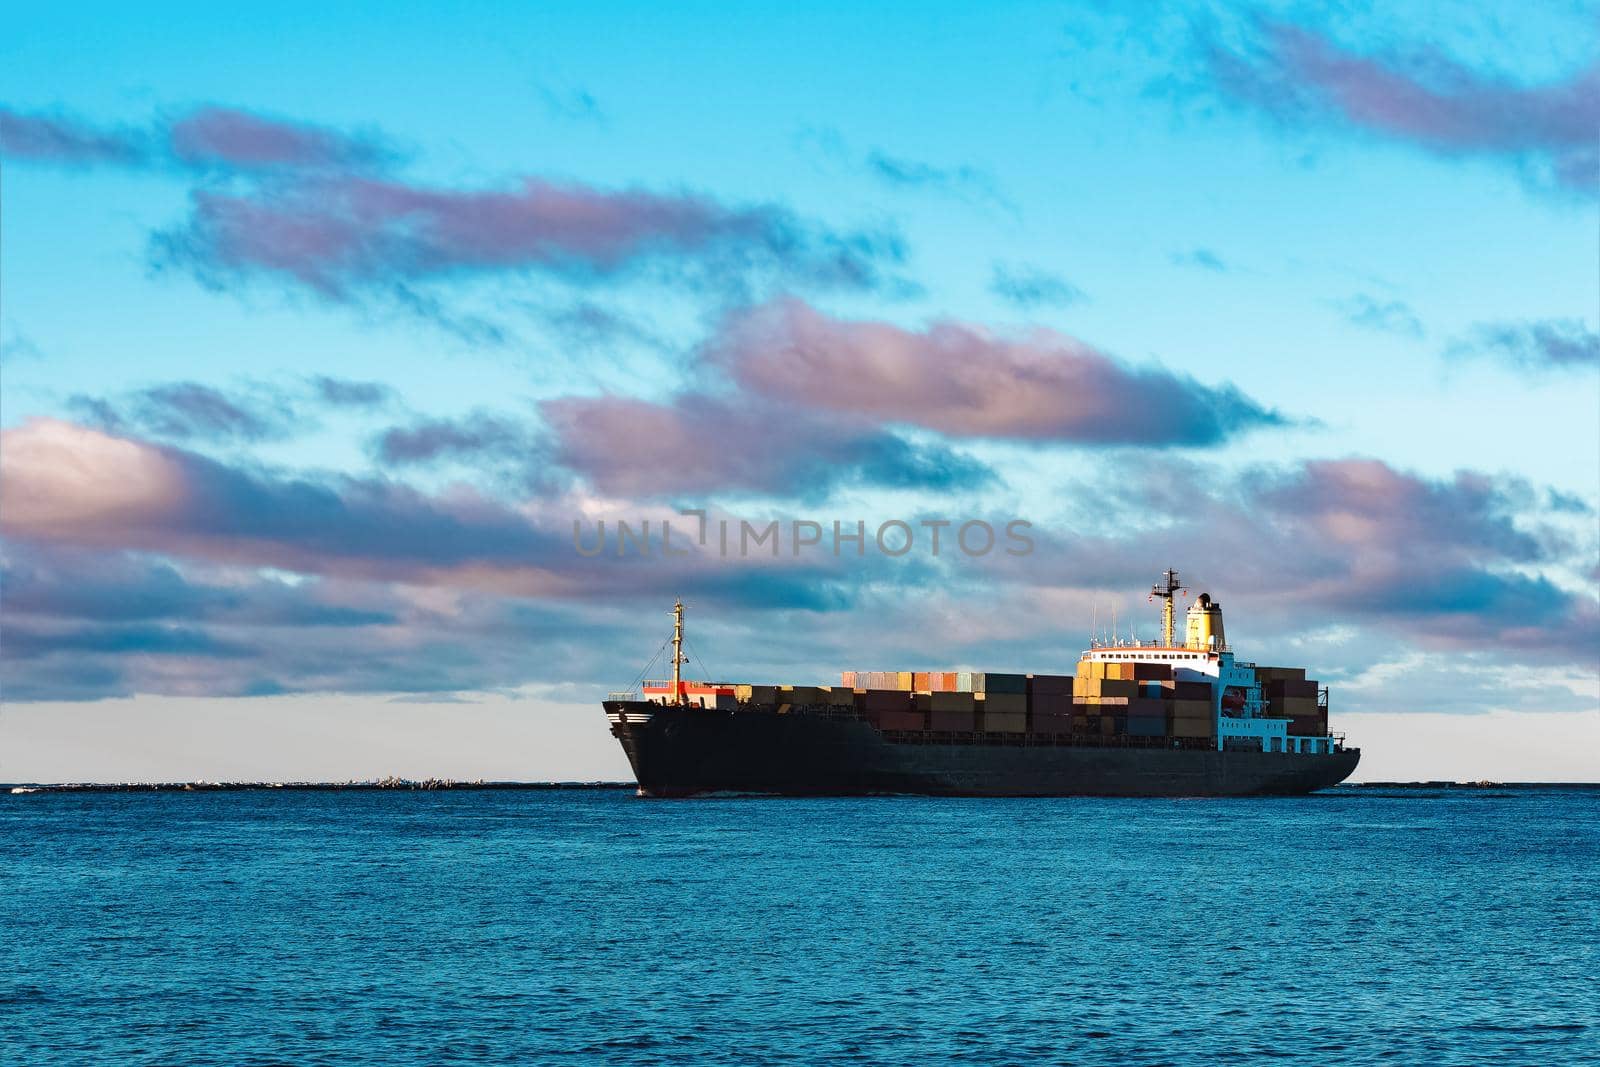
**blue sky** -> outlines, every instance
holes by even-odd
[[[1600,121],[1600,17],[1591,5],[1388,5],[853,5],[279,6],[218,16],[212,7],[30,9],[0,47],[0,351],[7,702],[38,703],[31,731],[185,699],[234,702],[266,722],[311,698],[327,711],[333,758],[362,744],[337,724],[361,701],[518,699],[562,732],[530,775],[613,759],[590,697],[625,683],[658,643],[659,611],[679,591],[694,603],[719,672],[823,680],[838,668],[903,662],[1045,669],[1072,660],[1100,605],[1146,610],[1140,590],[1170,563],[1224,600],[1240,651],[1310,663],[1361,714],[1567,712],[1595,717],[1600,416],[1595,132]],[[1026,517],[1042,547],[1024,561],[715,562],[588,565],[564,546],[573,516],[666,515],[684,507],[779,518]],[[338,402],[320,380],[367,385],[366,400]]]

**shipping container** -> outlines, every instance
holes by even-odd
[[[1255,671],[1258,682],[1290,680],[1288,681],[1305,681],[1305,668],[1275,667],[1268,667],[1256,666]]]
[[[1262,683],[1263,694],[1270,698],[1317,697],[1318,683],[1314,680],[1271,679]]]
[[[1168,730],[1167,718],[1163,715],[1141,715],[1129,714],[1127,721],[1127,731],[1130,736],[1153,737],[1160,737],[1167,736]]]
[[[865,710],[907,710],[911,709],[910,694],[895,690],[881,690],[869,689],[857,693],[857,706]]]
[[[1105,678],[1107,679],[1089,679],[1081,688],[1075,685],[1073,692],[1074,697],[1118,697],[1131,698],[1139,695],[1139,687],[1136,681]]]
[[[1074,695],[1073,702],[1075,706],[1098,707],[1113,707],[1126,708],[1131,698],[1124,696],[1101,696],[1097,695],[1083,696]]]
[[[1029,686],[1028,691],[1032,696],[1063,695],[1069,695],[1073,692],[1074,684],[1074,677],[1069,675],[1045,675],[1037,674],[1029,676]]]
[[[917,692],[931,692],[931,676],[929,672],[915,672],[913,675],[913,690]]]
[[[983,675],[983,691],[989,694],[1006,694],[1025,695],[1027,691],[1027,676],[1022,674],[995,673],[991,672]]]
[[[841,686],[825,690],[825,700],[831,706],[839,707],[843,706],[847,707],[854,705],[854,691],[850,688]]]
[[[849,689],[853,689],[857,687],[857,680],[858,672],[854,671],[843,671],[841,674],[841,687]]]
[[[1042,713],[1035,711],[1032,716],[1031,723],[1031,731],[1040,734],[1060,735],[1072,732],[1072,715],[1061,712],[1048,712]]]
[[[1005,712],[985,710],[979,718],[980,731],[992,733],[1022,733],[1026,731],[1027,717],[1025,712]]]
[[[908,710],[884,710],[878,714],[875,724],[880,731],[920,731],[926,729],[926,718],[922,713]]]
[[[1292,718],[1316,715],[1318,711],[1318,707],[1315,697],[1289,697],[1270,703],[1271,711],[1277,717],[1288,717]]]
[[[1018,694],[989,692],[977,703],[982,710],[1007,713],[1025,713],[1028,709],[1028,702],[1026,694]]]
[[[895,688],[907,692],[913,691],[914,685],[914,674],[911,672],[896,672],[895,677]]]
[[[955,690],[962,692],[974,692],[973,683],[973,673],[969,671],[956,672]]]
[[[1174,718],[1171,727],[1171,736],[1181,738],[1209,738],[1214,736],[1213,725],[1211,719]]]
[[[1128,715],[1155,716],[1165,718],[1168,712],[1168,702],[1158,699],[1141,696],[1130,700],[1128,706]]]
[[[1135,680],[1144,681],[1155,681],[1172,679],[1173,674],[1172,664],[1157,662],[1136,662],[1132,664]]]
[[[1073,700],[1071,693],[1065,694],[1036,694],[1030,698],[1029,709],[1035,716],[1052,714],[1067,715],[1071,713]]]
[[[1327,736],[1327,717],[1320,713],[1292,718],[1287,727],[1287,733],[1292,736]]]
[[[930,709],[936,711],[951,711],[971,713],[975,711],[975,696],[969,692],[935,692],[930,695]]]
[[[930,715],[930,730],[970,733],[976,731],[976,715],[970,710],[931,710]]]

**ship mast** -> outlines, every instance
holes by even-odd
[[[1173,596],[1181,587],[1177,572],[1169,568],[1164,573],[1164,584],[1153,587],[1151,596],[1163,598],[1162,620],[1163,634],[1163,647],[1170,648],[1174,647],[1174,617]]]
[[[684,614],[684,606],[679,598],[671,614],[674,616],[673,649],[673,703],[681,705],[684,701],[681,679],[681,665],[688,660],[683,654]]]

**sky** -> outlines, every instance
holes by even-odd
[[[626,778],[597,701],[658,673],[675,597],[687,605],[695,677],[826,684],[842,669],[1069,670],[1093,636],[1156,635],[1148,588],[1168,566],[1223,603],[1230,643],[1245,660],[1302,665],[1330,688],[1333,725],[1367,753],[1357,777],[1549,780],[1600,777],[1600,16],[1593,4],[1473,4],[363,5],[275,5],[217,16],[213,5],[34,7],[16,14],[0,50],[0,781],[363,777]]]

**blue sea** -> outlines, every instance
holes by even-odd
[[[1250,1063],[1571,1064],[1600,1061],[1600,792],[1582,789],[1340,789],[1307,798],[1242,800],[640,799],[625,791],[245,792],[0,795],[0,1059],[1,1063],[1168,1064]]]

